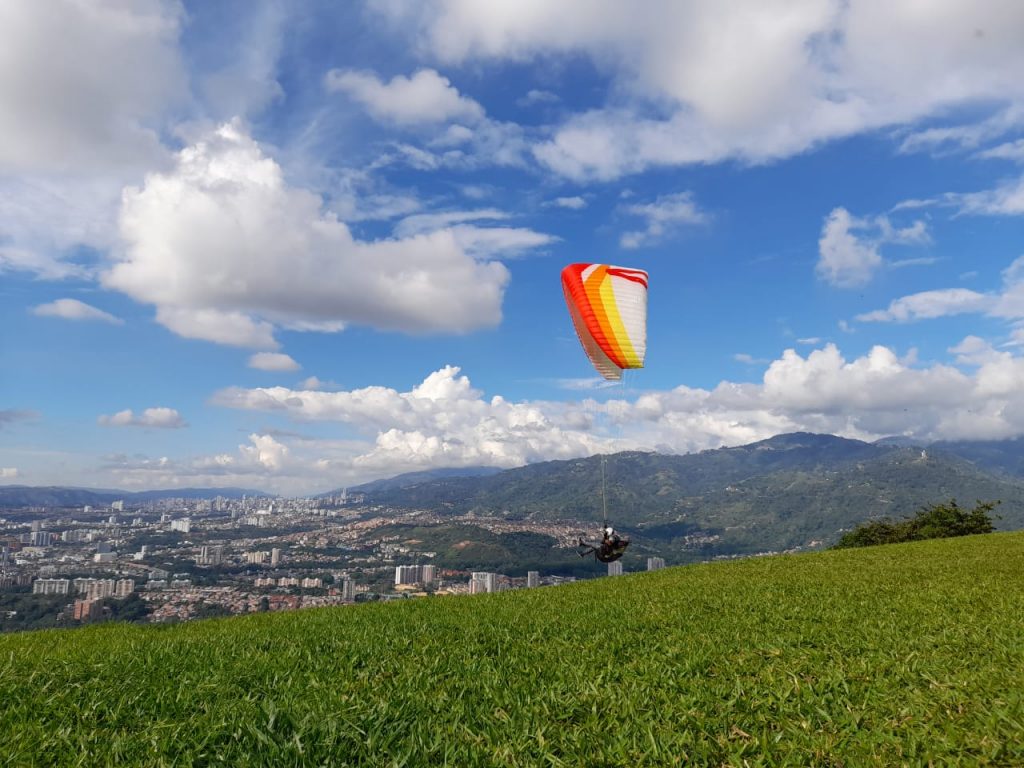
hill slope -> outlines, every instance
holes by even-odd
[[[93,764],[362,765],[769,765],[1024,764],[1024,533],[702,565],[521,592],[245,617],[160,628],[108,627],[0,637],[1,732],[11,764],[72,765],[85,754]]]

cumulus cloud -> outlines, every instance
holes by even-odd
[[[461,95],[448,79],[432,69],[421,69],[409,77],[397,75],[385,84],[374,73],[335,69],[329,72],[325,80],[328,90],[345,93],[363,105],[377,119],[408,125],[444,122],[452,119],[475,121],[484,117],[484,109],[475,101]]]
[[[904,228],[895,227],[887,217],[859,218],[853,216],[844,208],[840,207],[833,210],[825,220],[819,242],[819,259],[816,266],[816,271],[820,278],[834,286],[848,288],[863,286],[869,282],[884,262],[879,248],[884,244],[900,244],[905,245],[926,243],[930,240],[925,222],[919,220]],[[919,259],[914,263],[930,263],[930,259]]]
[[[137,415],[130,409],[123,410],[111,415],[101,415],[97,420],[100,425],[107,426],[126,426],[160,428],[180,428],[188,426],[176,409],[164,407],[146,408],[142,413]]]
[[[239,409],[284,411],[297,421],[336,421],[349,423],[376,434],[373,445],[352,460],[354,466],[365,472],[431,466],[467,466],[474,465],[515,466],[541,459],[585,455],[603,444],[602,439],[584,432],[570,433],[555,414],[559,406],[544,407],[529,403],[512,403],[499,396],[486,399],[456,367],[448,366],[433,373],[407,393],[379,386],[341,392],[297,391],[281,387],[250,389],[231,388],[215,394],[214,404]]]
[[[363,478],[423,467],[489,465],[511,467],[534,461],[581,456],[607,450],[652,449],[682,452],[749,442],[783,432],[802,430],[833,433],[868,440],[901,433],[921,439],[982,439],[1024,435],[1024,358],[996,350],[981,340],[969,338],[951,349],[957,364],[918,365],[912,353],[901,358],[891,349],[878,345],[861,357],[848,361],[832,343],[803,355],[789,349],[768,364],[760,383],[723,382],[711,390],[681,386],[665,391],[648,391],[633,399],[584,400],[580,402],[512,402],[498,395],[487,397],[451,365],[429,375],[422,383],[405,392],[378,386],[329,393],[285,388],[227,389],[216,394],[214,403],[225,407],[285,413],[298,422],[341,422],[366,434],[365,442],[331,447],[337,452],[323,464],[309,453],[308,466],[324,466],[341,476]],[[316,453],[316,442],[303,441],[302,451]],[[572,381],[572,388],[587,389],[594,381]],[[956,365],[966,365],[973,369],[969,374]]]
[[[449,229],[403,238],[366,242],[355,240],[347,226],[323,208],[319,196],[286,183],[281,169],[237,123],[225,125],[182,151],[172,172],[149,174],[143,187],[125,190],[120,226],[125,246],[121,258],[103,277],[104,285],[157,307],[156,320],[182,336],[259,349],[276,349],[273,333],[275,326],[337,328],[348,322],[410,332],[464,332],[498,324],[508,271],[500,262],[479,263],[459,243],[458,236]]]
[[[265,487],[282,487],[293,493],[302,493],[308,489],[318,471],[317,462],[295,458],[290,448],[270,434],[253,433],[248,436],[248,443],[238,445],[236,451],[177,460],[166,456],[154,458],[117,454],[104,457],[103,469],[111,474],[117,484],[129,487],[179,486],[198,484],[216,486],[241,483],[257,483]]]
[[[442,61],[458,64],[483,60],[527,60],[539,55],[586,56],[611,79],[606,105],[568,118],[536,152],[537,158],[557,172],[576,178],[609,178],[659,165],[712,162],[731,157],[757,162],[797,154],[821,142],[889,125],[905,125],[969,103],[1017,104],[1024,95],[1024,85],[1012,73],[1024,70],[1024,49],[1020,44],[1024,6],[992,0],[974,3],[921,4],[912,0],[780,0],[740,5],[709,0],[663,0],[647,4],[643,13],[615,0],[579,0],[555,3],[480,3],[447,0],[434,4],[382,2],[376,6],[410,28],[423,48]]]
[[[160,138],[170,111],[188,102],[187,77],[177,44],[185,16],[178,2],[151,0],[129,3],[85,3],[69,0],[39,3],[29,2],[0,3],[0,163],[0,271],[28,271],[45,279],[92,278],[90,266],[75,262],[75,246],[107,249],[115,243],[116,217],[122,187],[169,158]]]
[[[287,354],[279,353],[261,352],[251,356],[248,363],[249,367],[260,370],[269,371],[295,371],[300,369],[301,367],[296,361]]]
[[[709,216],[695,204],[691,191],[660,196],[654,202],[628,205],[623,208],[625,213],[643,218],[647,223],[642,230],[629,231],[622,234],[620,244],[623,248],[632,249],[656,244],[681,226],[705,223]]]
[[[236,451],[181,460],[120,457],[109,465],[118,480],[137,485],[244,481],[304,493],[414,469],[484,465],[511,467],[537,461],[569,458],[628,449],[684,452],[751,442],[791,430],[825,432],[869,440],[898,433],[920,439],[995,439],[1024,435],[1024,359],[970,336],[950,349],[956,364],[919,364],[912,353],[901,357],[885,346],[876,346],[863,356],[849,360],[832,343],[803,355],[790,349],[768,364],[759,383],[722,382],[712,389],[679,386],[669,390],[650,390],[633,398],[584,399],[580,402],[530,401],[515,402],[479,391],[456,367],[445,366],[405,392],[381,385],[334,392],[282,387],[222,390],[212,398],[215,405],[253,411],[276,411],[298,422],[339,422],[355,430],[362,437],[340,440],[313,438],[276,429],[254,433]]]
[[[95,320],[115,324],[123,324],[122,320],[111,314],[78,300],[65,298],[37,306],[32,309],[32,313],[39,316],[57,317],[72,320]]]
[[[110,166],[146,166],[163,152],[156,127],[167,107],[186,95],[186,78],[176,43],[185,17],[177,3],[143,0],[128,4],[58,1],[41,3],[0,3],[0,101],[5,107],[0,113],[0,172],[60,172],[83,170],[107,172]]]

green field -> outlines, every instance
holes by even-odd
[[[12,765],[406,765],[494,766],[779,765],[1024,765],[1024,534],[1017,533],[693,566],[554,588],[218,620],[168,627],[105,626],[0,637],[1,763]]]

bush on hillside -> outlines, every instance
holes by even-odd
[[[993,532],[994,528],[991,512],[1001,501],[978,502],[972,511],[961,508],[954,498],[947,502],[925,506],[913,517],[902,521],[880,520],[867,522],[844,534],[833,548],[843,548],[860,547],[920,540],[961,536]]]

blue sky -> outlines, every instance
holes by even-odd
[[[686,452],[806,429],[868,439],[900,433],[923,439],[999,439],[1024,434],[1024,244],[1024,20],[1024,6],[1014,2],[782,0],[732,8],[713,2],[645,2],[639,12],[611,0],[563,2],[176,3],[154,0],[129,4],[9,3],[0,13],[0,482],[135,488],[234,484],[286,493],[321,491],[403,471],[443,466],[508,465],[630,448]],[[559,271],[574,261],[608,262],[650,271],[648,367],[604,388],[577,344],[561,295]]]

